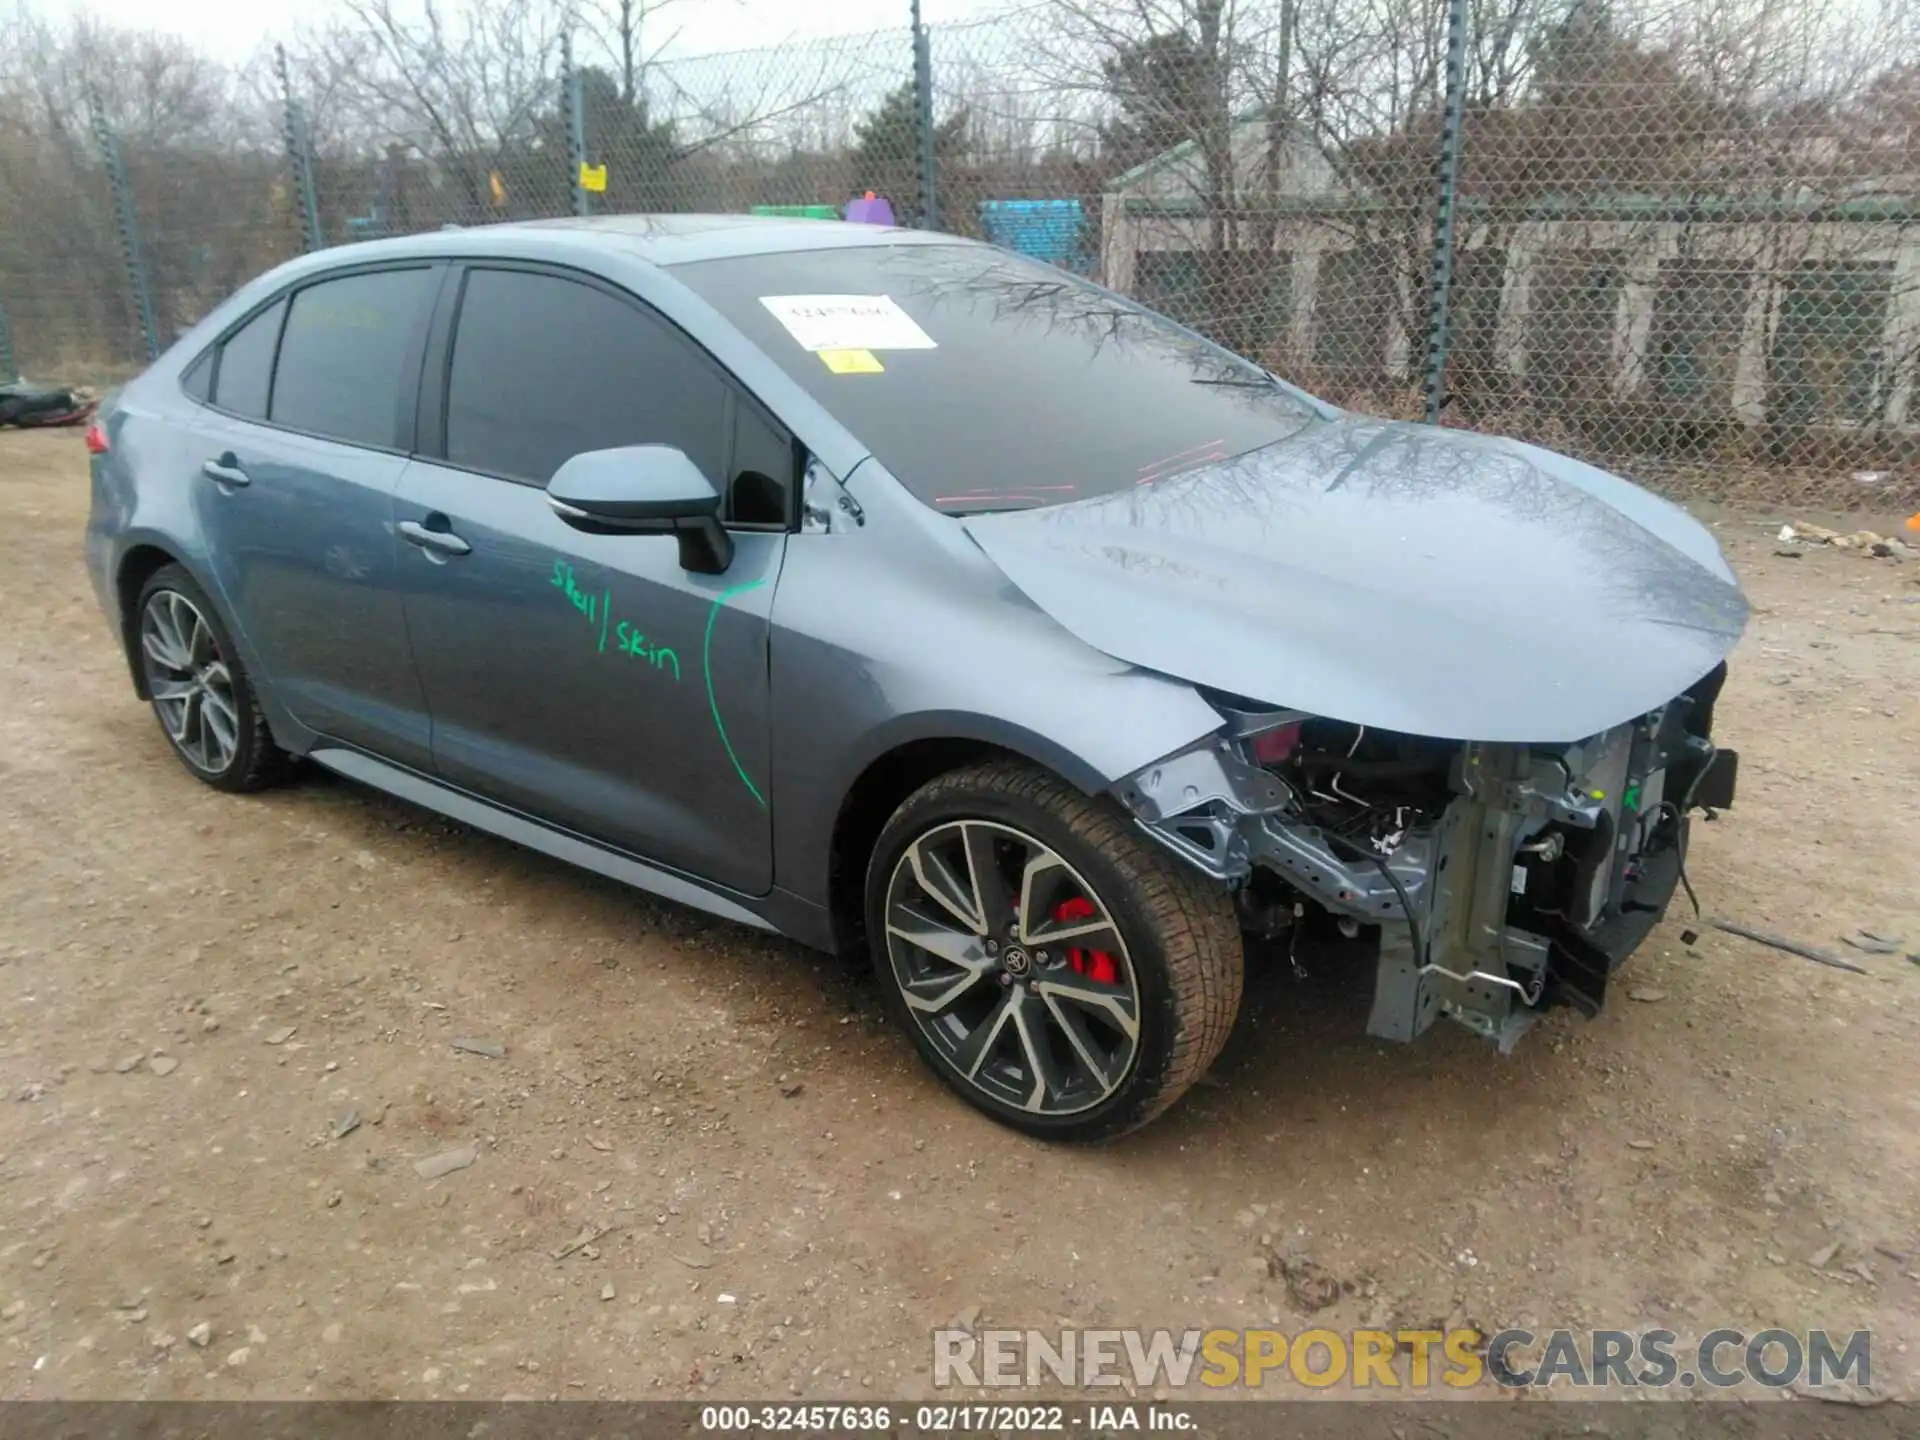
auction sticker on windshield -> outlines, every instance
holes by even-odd
[[[866,374],[883,373],[884,367],[876,356],[869,350],[824,350],[817,352],[828,370],[836,374]]]
[[[937,348],[936,342],[887,295],[822,295],[759,296],[760,302],[805,350],[813,351],[872,351]]]

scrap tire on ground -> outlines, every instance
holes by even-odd
[[[1216,1059],[1236,1020],[1244,982],[1241,932],[1228,891],[1154,843],[1108,797],[1089,797],[1053,775],[1025,763],[995,760],[938,777],[907,798],[884,827],[867,867],[866,920],[872,961],[888,1008],[944,1083],[991,1117],[1038,1137],[1067,1140],[1102,1140],[1142,1126],[1172,1105]],[[1012,920],[983,896],[974,858],[1000,874]],[[1028,890],[1041,919],[1018,931]],[[1047,942],[1054,931],[1074,931],[1085,947]],[[988,1034],[1000,1009],[1011,1009],[998,1041]],[[1041,1082],[1068,1071],[1079,1072],[1058,1088]],[[1137,1034],[1125,1034],[1129,1008]]]

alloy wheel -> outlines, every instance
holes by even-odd
[[[1136,974],[1114,915],[1084,878],[1045,842],[1010,826],[981,820],[960,820],[933,826],[908,845],[890,875],[886,900],[886,944],[891,970],[913,1021],[947,1067],[965,1085],[1002,1104],[1040,1116],[1067,1116],[1093,1109],[1119,1089],[1133,1068],[1139,1044],[1140,1000]]]
[[[194,603],[180,592],[162,589],[151,594],[141,615],[140,640],[143,669],[154,707],[170,740],[192,767],[208,775],[220,775],[231,765],[239,744],[239,718],[231,671],[210,623]]]

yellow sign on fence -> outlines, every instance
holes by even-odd
[[[605,164],[593,166],[582,160],[579,171],[579,179],[581,188],[589,192],[598,193],[604,192],[607,187],[607,168]]]

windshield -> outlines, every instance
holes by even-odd
[[[946,513],[968,514],[1055,504],[1116,492],[1275,443],[1321,418],[1313,405],[1247,362],[1135,304],[1045,264],[981,246],[954,244],[821,249],[696,262],[674,266],[674,274],[742,330],[856,436],[916,497]]]

